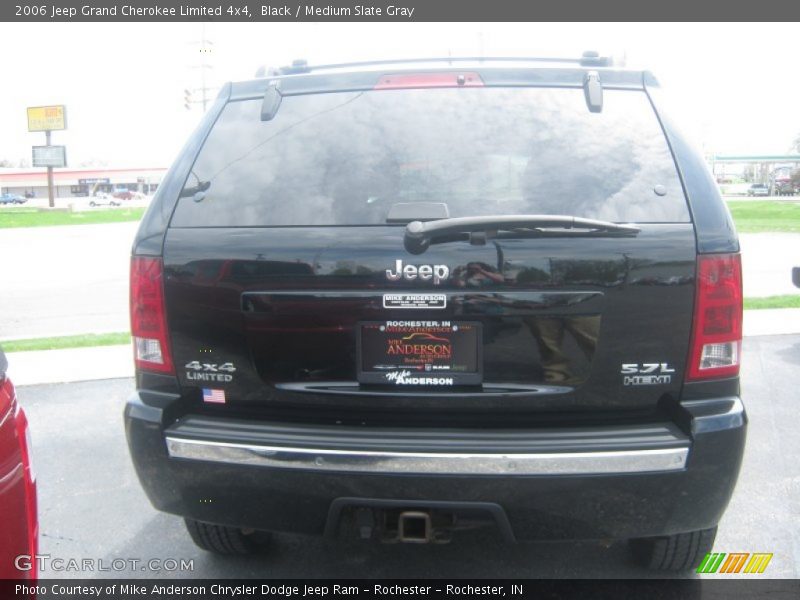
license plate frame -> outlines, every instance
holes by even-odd
[[[420,387],[448,387],[468,385],[479,385],[483,382],[482,323],[473,321],[429,320],[408,320],[365,321],[356,323],[356,343],[357,378],[359,383],[411,388]]]

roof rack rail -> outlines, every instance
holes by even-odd
[[[312,71],[305,59],[294,59],[291,65],[280,67],[268,67],[265,65],[260,66],[255,73],[255,77],[270,77],[290,74],[307,73]],[[316,69],[320,69],[322,67],[313,67]]]
[[[572,63],[580,66],[605,67],[613,66],[614,62],[611,56],[601,56],[597,51],[585,51],[580,58],[570,57],[502,57],[487,56],[473,57],[449,57],[427,58],[397,59],[335,63],[310,66],[306,60],[301,59],[293,61],[291,65],[285,66],[279,68],[262,66],[256,71],[256,77],[285,75],[354,67],[377,66],[387,66],[403,64],[424,63],[507,62]]]

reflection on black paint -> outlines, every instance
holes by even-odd
[[[453,271],[451,277],[455,286],[461,288],[477,288],[490,287],[496,284],[505,282],[502,274],[498,273],[496,269],[485,263],[481,262],[471,262],[466,265],[457,267]]]
[[[438,245],[419,258],[403,254],[402,227],[273,228],[244,228],[170,229],[165,245],[165,292],[176,365],[198,359],[198,347],[215,349],[209,362],[234,362],[237,379],[225,389],[230,397],[254,402],[311,403],[322,400],[280,390],[275,384],[308,381],[355,382],[356,346],[355,325],[360,321],[419,318],[476,321],[483,325],[484,382],[573,388],[574,395],[553,397],[550,405],[592,406],[601,400],[589,391],[602,384],[617,405],[630,407],[641,401],[622,387],[617,373],[605,363],[609,356],[620,356],[636,343],[654,360],[672,361],[685,353],[694,293],[694,233],[691,225],[649,226],[636,238],[585,238],[579,245],[569,238],[489,240],[486,245],[472,245],[467,240]],[[435,287],[431,281],[388,281],[384,274],[401,257],[406,264],[447,264],[452,276]],[[415,311],[383,309],[382,298],[386,292],[447,294],[447,309]],[[628,322],[643,323],[656,334],[643,338]],[[474,401],[448,399],[446,406],[474,407]],[[601,329],[625,331],[625,335],[599,336]],[[346,396],[337,398],[337,404],[367,402]],[[419,407],[439,401],[416,399]],[[685,312],[680,320],[674,316],[676,306]],[[519,407],[520,399],[501,401]],[[392,403],[383,399],[378,407],[385,408]]]
[[[527,317],[523,319],[535,338],[538,346],[540,357],[540,362],[544,375],[544,381],[548,383],[574,383],[576,378],[575,365],[575,359],[565,348],[566,335],[570,334],[589,362],[591,362],[597,345],[600,322],[600,316],[596,315],[583,316],[561,317]]]

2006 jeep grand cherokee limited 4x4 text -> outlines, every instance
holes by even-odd
[[[131,312],[137,387],[125,410],[128,443],[141,482],[155,508],[182,516],[195,543],[220,554],[256,551],[274,531],[412,541],[446,541],[457,528],[487,524],[510,540],[629,539],[635,556],[654,569],[690,569],[709,550],[738,476],[747,423],[739,391],[742,309],[739,245],[733,224],[703,161],[663,112],[657,82],[650,73],[618,68],[590,52],[576,60],[513,59],[394,61],[313,67],[301,63],[225,86],[161,184],[135,238],[131,269]]]

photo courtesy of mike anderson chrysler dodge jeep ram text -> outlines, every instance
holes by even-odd
[[[428,59],[309,67],[305,62],[259,72],[254,80],[226,84],[164,179],[137,232],[131,264],[131,312],[137,387],[124,412],[128,442],[141,483],[155,508],[184,517],[190,535],[201,548],[228,555],[258,551],[275,531],[419,543],[448,541],[462,527],[486,526],[513,540],[628,539],[635,559],[655,569],[691,569],[709,551],[738,476],[745,440],[746,418],[739,391],[742,309],[740,249],[734,226],[702,159],[665,114],[657,80],[648,72],[618,68],[605,58],[589,52],[576,59]]]

